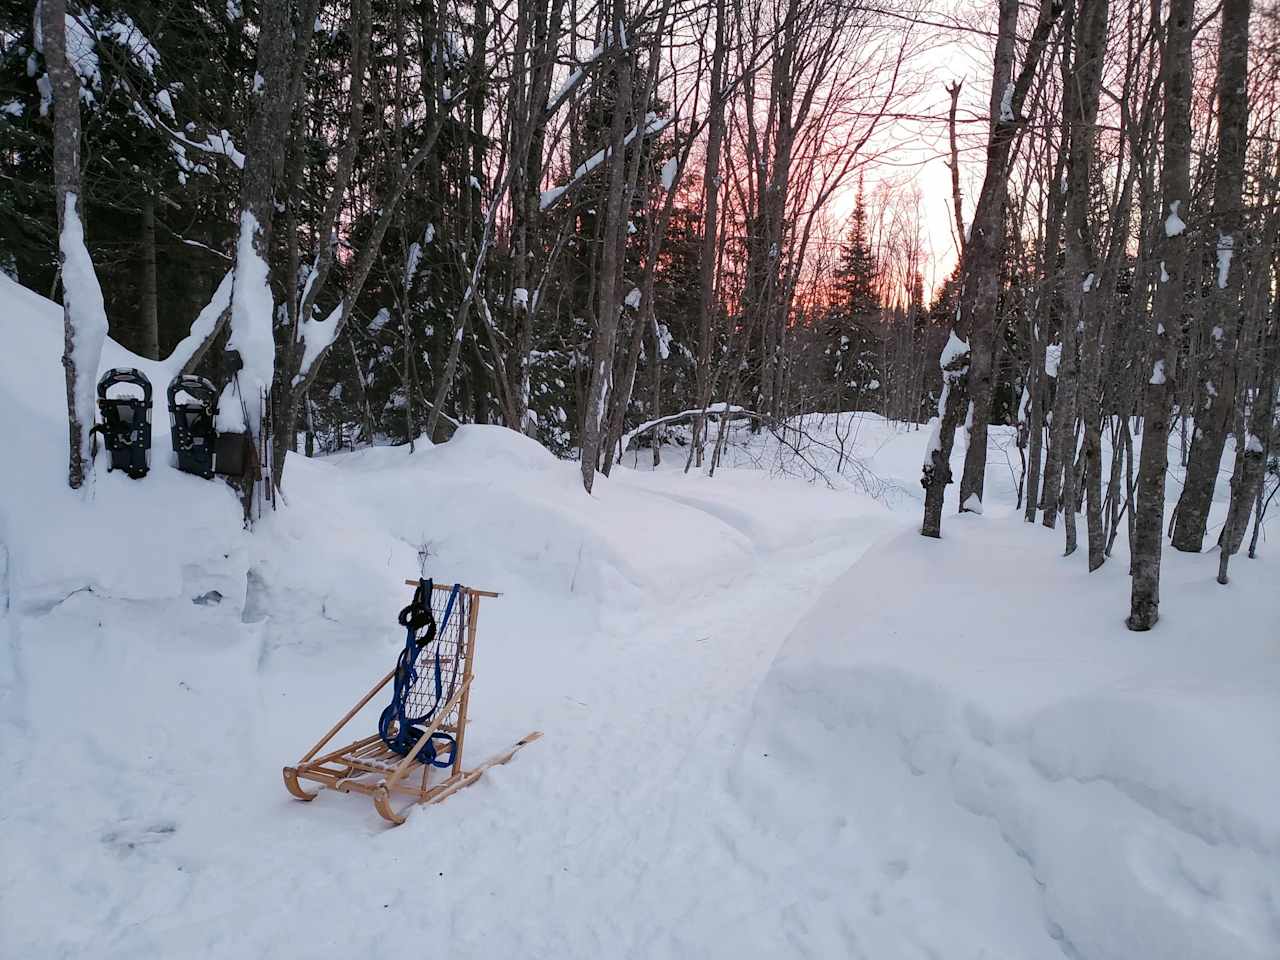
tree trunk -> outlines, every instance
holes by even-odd
[[[1144,421],[1133,533],[1131,612],[1125,623],[1131,631],[1149,631],[1159,619],[1159,587],[1167,465],[1167,444],[1176,379],[1179,337],[1183,311],[1186,251],[1184,216],[1188,214],[1190,170],[1191,43],[1193,28],[1193,0],[1172,0],[1163,38],[1162,69],[1165,98],[1164,164],[1161,176],[1162,200],[1155,245],[1162,267],[1150,322],[1154,326],[1152,344],[1152,372],[1146,386],[1143,414]]]
[[[244,415],[243,429],[257,439],[263,417],[262,396],[271,390],[275,371],[274,304],[269,271],[271,229],[275,210],[275,190],[284,156],[290,115],[290,70],[291,28],[290,5],[284,2],[263,5],[255,64],[256,71],[252,113],[249,122],[239,200],[239,227],[230,311],[230,334],[227,344],[231,369],[237,371],[233,381],[227,384],[219,404],[225,418]],[[285,420],[282,432],[292,429],[292,420]]]
[[[1217,224],[1215,247],[1218,270],[1207,301],[1202,331],[1208,356],[1201,366],[1193,434],[1184,485],[1176,511],[1172,544],[1179,551],[1200,552],[1237,392],[1234,384],[1237,325],[1245,276],[1240,261],[1244,253],[1242,199],[1249,109],[1247,75],[1250,0],[1224,0],[1217,83],[1219,131],[1211,221]]]
[[[1237,442],[1236,462],[1226,522],[1220,539],[1221,559],[1220,582],[1225,582],[1227,559],[1240,549],[1247,529],[1249,516],[1259,498],[1266,470],[1266,452],[1272,443],[1277,410],[1276,401],[1277,378],[1280,373],[1280,300],[1277,300],[1269,327],[1263,338],[1265,355],[1243,440]]]
[[[155,199],[148,193],[143,201],[142,212],[142,283],[140,308],[139,353],[152,360],[160,359],[158,320],[158,288],[155,225]]]
[[[94,420],[95,388],[102,347],[108,331],[101,290],[85,242],[80,195],[80,80],[67,58],[66,37],[67,10],[65,0],[45,0],[41,10],[41,41],[52,90],[54,121],[53,165],[55,202],[59,229],[59,259],[63,290],[64,340],[64,364],[68,418],[69,465],[68,482],[71,489],[79,489],[92,465],[91,436]]]
[[[1074,18],[1069,70],[1064,56],[1064,118],[1069,127],[1069,144],[1064,238],[1063,335],[1054,417],[1055,449],[1063,467],[1061,489],[1058,495],[1056,474],[1051,477],[1043,524],[1052,528],[1055,501],[1064,512],[1066,556],[1076,550],[1076,472],[1073,462],[1079,387],[1083,379],[1085,391],[1085,466],[1089,473],[1090,570],[1102,565],[1102,552],[1099,427],[1092,414],[1100,347],[1102,315],[1097,302],[1099,281],[1092,224],[1089,219],[1089,195],[1096,134],[1095,126],[1108,15],[1107,0],[1080,0],[1077,9],[1068,14]],[[1083,347],[1077,341],[1083,335]]]
[[[632,62],[620,35],[612,43],[618,79],[616,99],[610,129],[610,159],[605,200],[605,214],[596,323],[592,344],[591,366],[583,421],[584,425],[581,452],[581,469],[585,491],[591,492],[600,455],[606,406],[611,379],[621,300],[619,293],[622,278],[623,254],[626,232],[626,181],[625,142],[632,99]],[[620,32],[625,13],[624,0],[613,0],[614,15],[611,30]]]
[[[1025,61],[1015,81],[1013,73],[1018,7],[1016,0],[1001,0],[999,29],[994,60],[986,170],[962,264],[962,286],[956,320],[942,361],[944,386],[939,402],[938,418],[926,452],[921,482],[926,494],[921,534],[930,537],[941,537],[941,516],[946,487],[951,481],[950,459],[956,428],[964,417],[969,427],[969,441],[960,493],[961,510],[981,510],[994,356],[994,329],[1004,245],[1004,227],[1009,157],[1020,120],[1019,115],[1048,37],[1060,10],[1053,2],[1042,3],[1038,22],[1028,47]]]
[[[703,174],[703,228],[699,261],[699,293],[697,354],[694,373],[697,390],[697,405],[704,410],[712,401],[713,378],[712,367],[712,319],[715,308],[715,284],[719,238],[719,202],[721,156],[726,125],[724,79],[726,53],[726,0],[715,0],[715,31],[710,80],[710,96],[708,134]],[[692,423],[690,459],[698,468],[702,465],[703,438],[705,431],[703,417],[696,417]]]

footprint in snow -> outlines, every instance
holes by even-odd
[[[104,832],[101,839],[104,844],[115,849],[123,855],[143,847],[163,842],[171,837],[178,830],[174,821],[161,820],[143,824],[129,821],[122,822],[117,828]]]

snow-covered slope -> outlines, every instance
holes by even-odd
[[[941,543],[917,538],[915,470],[924,436],[868,417],[846,425],[855,467],[823,460],[840,441],[833,424],[816,426],[808,459],[744,433],[715,478],[682,474],[672,449],[660,471],[621,469],[586,496],[575,468],[506,429],[468,426],[440,447],[376,449],[287,465],[287,505],[246,534],[227,488],[170,470],[166,414],[157,411],[152,472],[139,482],[99,467],[83,496],[66,490],[60,314],[52,304],[1,279],[0,427],[16,456],[0,478],[0,770],[0,956],[329,956],[448,948],[452,956],[1274,957],[1280,954],[1280,675],[1280,601],[1273,559],[1236,560],[1229,589],[1213,584],[1213,557],[1168,557],[1163,621],[1151,635],[1125,632],[1125,544],[1097,575],[1059,554],[1059,536],[1010,516],[1014,479],[994,430],[986,516],[949,519]],[[535,728],[547,735],[472,788],[388,831],[363,798],[326,794],[307,806],[288,799],[278,776],[392,664],[401,638],[393,620],[423,556],[428,574],[504,591],[483,605],[467,751],[473,763]],[[108,344],[103,365],[139,366],[161,391],[170,371]],[[222,603],[191,602],[215,588]],[[361,716],[371,731],[380,700]]]

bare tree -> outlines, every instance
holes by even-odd
[[[1242,206],[1249,110],[1247,78],[1250,0],[1223,0],[1217,79],[1218,133],[1212,206],[1207,226],[1217,228],[1213,244],[1217,268],[1203,314],[1202,342],[1208,347],[1208,356],[1200,367],[1194,431],[1183,490],[1175,514],[1172,543],[1177,550],[1197,552],[1201,549],[1209,510],[1236,401],[1235,357],[1244,281],[1243,258]]]
[[[938,419],[926,450],[921,481],[925,494],[922,536],[941,537],[941,515],[946,486],[952,482],[950,460],[956,427],[963,421],[969,426],[969,442],[960,494],[961,510],[981,511],[987,430],[991,402],[995,323],[1004,242],[1009,160],[1016,134],[1023,121],[1021,113],[1060,8],[1052,2],[1043,2],[1022,65],[1015,79],[1014,62],[1018,7],[1016,0],[1001,0],[990,102],[990,121],[984,181],[971,221],[970,234],[962,264],[961,300],[948,345],[941,358],[944,381]]]
[[[1161,554],[1167,466],[1167,441],[1177,373],[1178,342],[1184,307],[1186,248],[1184,216],[1189,216],[1191,131],[1190,126],[1192,74],[1191,51],[1194,5],[1192,0],[1171,0],[1162,43],[1162,76],[1164,92],[1164,164],[1161,177],[1161,199],[1154,250],[1158,251],[1161,269],[1150,325],[1152,366],[1146,387],[1133,537],[1131,611],[1126,623],[1130,631],[1150,630],[1158,621]]]
[[[80,174],[80,79],[68,59],[67,29],[83,30],[77,21],[69,17],[65,0],[44,0],[39,7],[40,36],[51,85],[54,115],[54,191],[58,222],[58,246],[63,292],[64,336],[64,362],[68,418],[69,459],[68,482],[72,489],[80,488],[91,465],[91,435],[94,419],[94,394],[97,371],[108,325],[99,284],[84,238]]]

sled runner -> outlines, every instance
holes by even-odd
[[[102,421],[93,427],[93,432],[102,434],[108,455],[108,471],[123,469],[130,478],[139,479],[146,475],[150,467],[152,390],[149,380],[141,371],[133,368],[114,368],[104,373],[97,385],[98,405]],[[123,384],[139,387],[143,393],[141,397],[125,394],[108,397],[108,390]]]
[[[345,793],[357,792],[372,796],[377,813],[395,825],[405,822],[409,805],[395,809],[396,799],[405,798],[412,804],[437,803],[474,782],[490,767],[508,762],[520,748],[543,735],[535,731],[517,742],[511,749],[468,771],[463,769],[463,751],[480,599],[500,595],[459,585],[436,585],[430,580],[405,581],[416,589],[412,602],[401,611],[399,621],[406,631],[405,643],[394,667],[295,765],[283,768],[284,785],[295,798],[310,801],[318,794],[303,787],[302,780]],[[390,686],[392,697],[379,718],[378,731],[336,749],[325,750],[332,740],[382,691]]]

